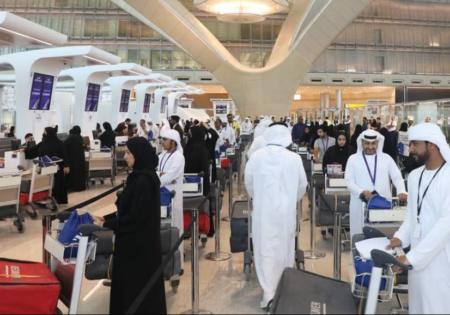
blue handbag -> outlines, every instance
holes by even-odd
[[[367,209],[372,210],[380,210],[393,209],[394,205],[395,204],[391,201],[389,201],[384,197],[377,195],[373,195],[370,199],[367,204]]]
[[[373,260],[370,260],[364,261],[360,258],[355,256],[354,260],[354,264],[356,272],[356,278],[355,282],[359,285],[366,288],[369,288],[370,282],[371,277],[369,275],[371,274],[374,264]],[[384,291],[385,290],[387,285],[387,281],[386,279],[382,279],[380,286],[380,291]]]
[[[187,176],[185,177],[184,178],[184,182],[187,183],[201,183],[201,177],[195,176],[196,177]]]
[[[172,201],[171,200],[171,193],[166,187],[162,187],[160,188],[161,206],[166,206],[166,207],[170,206]]]
[[[69,219],[65,224],[58,238],[59,242],[66,246],[73,244],[78,245],[79,241],[80,240],[76,237],[81,235],[78,230],[78,226],[85,224],[94,224],[91,214],[87,213],[79,216],[77,211],[73,211]],[[77,257],[78,250],[78,246],[74,246],[66,249],[64,254],[64,258],[68,259]]]

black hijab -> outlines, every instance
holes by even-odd
[[[351,146],[354,151],[357,151],[357,140],[363,131],[362,127],[359,123],[355,128],[354,134],[353,134],[351,138],[350,143]]]
[[[195,145],[201,145],[205,146],[205,133],[203,129],[201,127],[197,126],[193,126],[190,130],[191,136],[189,139],[187,146],[186,144],[186,149],[185,151],[189,152],[194,146]]]
[[[330,148],[325,155],[323,165],[330,165],[336,163],[342,165],[343,171],[345,171],[348,160],[352,153],[351,147],[349,145],[348,137],[346,132],[345,131],[343,132],[339,132],[337,136],[337,138],[336,145]],[[346,138],[346,142],[344,146],[343,147],[339,146],[338,141],[338,140],[340,136],[344,136]]]
[[[57,139],[57,134],[55,129],[51,127],[47,127],[46,129],[45,127],[46,135],[44,133],[44,139],[48,140],[52,140]]]
[[[109,122],[105,122],[104,121],[103,126],[106,132],[107,131],[113,131],[111,124]]]
[[[74,126],[72,129],[72,134],[75,135],[81,136],[81,128],[78,126]]]
[[[134,156],[135,162],[133,168],[134,171],[151,171],[155,172],[155,170],[158,165],[159,161],[157,156],[154,150],[150,144],[146,139],[142,137],[134,138],[127,141],[126,145],[131,154]]]
[[[312,125],[311,127],[306,126],[305,128],[305,132],[302,135],[301,140],[300,138],[300,143],[304,143],[302,142],[308,143],[310,142],[313,135],[313,129]],[[306,133],[306,129],[310,130],[309,131],[309,133]]]

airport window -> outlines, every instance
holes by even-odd
[[[128,62],[130,63],[134,63],[139,64],[140,62],[138,60],[138,51],[134,49],[132,50],[128,50]]]
[[[140,55],[140,65],[145,67],[150,68],[150,50],[146,49],[146,50],[141,49],[139,53]]]
[[[381,73],[385,71],[386,70],[385,57],[386,56],[377,56],[376,59],[376,71],[377,73]]]
[[[124,38],[128,37],[128,33],[129,21],[127,20],[119,20],[118,35],[118,37],[122,37]]]
[[[130,21],[130,35],[128,35],[132,38],[139,38],[140,36],[140,22],[138,21]]]
[[[382,33],[381,29],[375,29],[373,30],[374,38],[374,43],[377,44],[382,44]]]

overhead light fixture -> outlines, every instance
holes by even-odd
[[[49,46],[53,46],[53,44],[37,39],[27,35],[10,30],[2,27],[0,27],[0,31],[1,30],[17,35],[21,36],[25,38],[31,39],[32,40]]]
[[[265,16],[278,13],[289,8],[289,3],[285,0],[194,0],[194,5],[201,10],[209,13],[216,14],[219,20],[230,23],[255,23],[265,21]]]
[[[301,100],[301,95],[300,94],[296,94],[294,97],[294,100]]]

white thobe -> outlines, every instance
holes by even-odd
[[[450,183],[450,166],[447,162],[430,186],[423,202],[420,217],[421,234],[416,238],[415,232],[419,225],[417,219],[418,212],[417,199],[418,194],[421,201],[426,188],[437,171],[424,171],[420,192],[418,193],[419,182],[424,166],[411,173],[408,179],[409,194],[407,215],[402,226],[394,237],[401,240],[404,248],[411,246],[411,251],[406,255],[414,270],[409,271],[409,308],[410,314],[450,314],[449,298],[450,286],[450,198],[449,190]]]
[[[301,157],[282,147],[272,146],[267,146],[254,154],[247,164],[245,172],[245,183],[248,193],[254,200],[253,225],[252,223],[253,233],[254,257],[256,270],[259,281],[264,291],[264,301],[269,301],[273,299],[284,269],[293,266],[295,258],[296,215],[297,203],[306,192],[307,180]]]
[[[231,145],[234,145],[236,141],[235,132],[230,126],[226,126],[228,127],[222,128],[220,135],[222,138],[225,143],[227,139]]]
[[[138,129],[138,133],[137,131],[138,137],[143,137],[147,139],[148,139],[148,135],[144,132],[148,131],[146,132],[150,131],[150,127],[149,126],[145,126],[145,129],[140,126]]]
[[[215,150],[215,151],[220,153],[220,149],[222,145],[223,146],[225,142],[224,141],[221,134],[221,130],[216,130],[214,129],[219,136],[219,137],[216,143]]]
[[[255,138],[251,145],[251,146],[247,153],[247,157],[249,160],[251,156],[256,152],[264,148],[266,145],[267,144],[265,139],[264,136],[260,136],[256,138]]]
[[[184,176],[185,160],[183,155],[180,151],[176,151],[171,155],[167,152],[162,153],[159,157],[159,164],[158,171],[166,174],[160,177],[161,183],[161,187],[165,187],[170,191],[175,191],[176,193],[172,206],[173,226],[180,230],[180,237],[184,232],[183,205],[183,186]],[[182,243],[179,249],[181,253],[182,261],[182,270],[184,267],[184,243]],[[175,180],[177,184],[171,184]]]
[[[244,122],[241,126],[240,131],[241,129],[241,134],[250,134],[252,130],[252,124],[249,122]]]
[[[374,186],[363,157],[362,152],[358,152],[350,157],[348,161],[345,175],[345,179],[347,186],[351,193],[350,212],[350,228],[351,240],[355,234],[363,234],[364,220],[364,211],[360,197],[361,193],[366,190],[371,192],[376,191],[382,196],[388,198],[392,198],[391,187],[391,179],[399,194],[406,193],[405,184],[400,171],[393,159],[389,155],[382,153],[378,153],[378,158],[376,176],[376,182]],[[365,155],[372,175],[374,175],[375,167],[375,155],[369,156]]]

